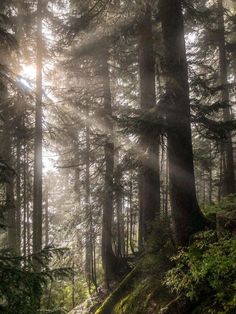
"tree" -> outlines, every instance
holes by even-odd
[[[103,90],[104,112],[104,126],[106,134],[105,137],[104,151],[105,155],[105,170],[104,193],[103,220],[102,233],[102,254],[103,264],[105,276],[105,281],[108,288],[109,286],[109,282],[114,280],[116,274],[117,268],[117,260],[112,247],[112,232],[113,210],[113,189],[114,167],[114,137],[112,117],[112,109],[110,83],[109,64],[108,66],[109,52],[108,47],[104,40],[104,48],[101,52],[101,70]]]
[[[142,151],[141,156],[140,183],[140,227],[139,231],[140,243],[143,243],[147,241],[148,235],[150,235],[154,221],[160,219],[160,184],[159,161],[159,147],[160,139],[158,126],[157,128],[152,130],[146,125],[144,128],[140,141],[140,146]],[[156,102],[155,83],[155,60],[153,44],[152,23],[152,13],[150,5],[148,3],[145,7],[145,12],[139,27],[139,64],[140,86],[140,96],[141,110],[143,114],[150,118],[152,114],[155,114],[157,106]],[[147,119],[147,124],[150,123]]]
[[[36,63],[36,105],[35,128],[35,138],[34,167],[34,197],[33,220],[33,253],[39,253],[42,248],[42,97],[43,93],[42,88],[42,78],[43,56],[42,24],[42,0],[38,0],[37,7],[37,24]],[[40,268],[39,264],[36,262],[36,268]]]
[[[223,110],[223,119],[226,123],[232,120],[232,116],[230,110],[230,102],[228,76],[228,69],[227,71],[228,66],[226,46],[225,37],[224,12],[223,2],[222,0],[218,0],[219,20],[219,59],[220,77],[222,92],[222,101],[226,107]],[[223,190],[222,192],[223,196],[227,196],[227,195],[235,193],[235,182],[234,165],[234,161],[232,141],[231,133],[230,131],[226,131],[225,139],[222,144],[223,146],[223,172],[224,176],[223,185]]]
[[[170,190],[170,196],[176,241],[178,245],[185,245],[193,233],[203,228],[205,222],[202,214],[199,208],[196,196],[193,160],[192,139],[191,135],[190,114],[189,89],[188,82],[188,74],[184,36],[184,28],[182,8],[182,2],[179,0],[160,0],[160,13],[165,51],[165,66],[166,88],[166,112],[168,127],[167,135],[168,137],[169,178]]]
[[[7,11],[7,2],[3,1],[0,8],[2,10],[0,22],[0,40],[1,44],[0,51],[1,58],[0,65],[0,99],[1,121],[1,138],[2,144],[0,153],[2,162],[10,169],[13,169],[14,165],[14,152],[13,135],[14,133],[12,128],[15,115],[15,111],[12,105],[12,100],[10,96],[10,72],[8,67],[12,59],[12,54],[17,45],[15,37],[12,33],[13,24],[10,21],[10,17],[12,13],[11,7],[12,3],[10,1],[10,10]],[[15,172],[12,173],[4,179],[5,183],[5,201],[4,199],[6,214],[1,213],[7,220],[3,222],[7,227],[7,243],[13,254],[17,254],[16,231],[16,208],[14,191],[15,185]]]
[[[7,215],[8,237],[8,245],[11,250],[15,255],[17,253],[16,240],[16,209],[14,193],[14,175],[10,175],[6,183],[6,201]],[[5,99],[5,104],[6,108],[4,118],[5,119],[3,135],[3,157],[5,162],[11,167],[13,166],[12,150],[13,150],[12,140],[12,136],[9,109],[10,104],[8,102],[6,97]]]

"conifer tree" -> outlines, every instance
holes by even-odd
[[[165,66],[166,88],[166,111],[168,127],[167,135],[168,140],[169,176],[170,194],[173,222],[174,220],[175,235],[177,244],[184,245],[188,242],[191,235],[204,227],[204,218],[199,208],[196,196],[194,171],[191,129],[190,120],[190,109],[188,77],[185,42],[184,37],[184,28],[182,8],[182,1],[178,0],[164,0],[160,2],[160,12],[165,50]]]
[[[42,83],[43,54],[42,26],[42,22],[43,6],[42,0],[38,0],[37,7],[37,31],[36,46],[37,44],[36,53],[36,105],[35,128],[35,140],[34,147],[35,151],[34,156],[35,161],[34,168],[34,198],[33,221],[33,252],[36,254],[40,252],[42,248],[42,141],[43,137],[42,124],[42,95],[43,97]],[[39,264],[35,266],[39,269]]]
[[[225,38],[224,11],[223,2],[222,0],[218,0],[219,20],[219,59],[220,79],[222,90],[222,101],[226,107],[223,110],[223,119],[225,123],[232,120],[230,105],[229,87],[228,80],[228,66],[226,46]],[[223,167],[224,167],[223,171],[224,175],[223,186],[223,196],[227,196],[227,195],[235,193],[235,186],[234,161],[232,141],[231,132],[226,130],[226,138],[223,142]]]
[[[147,125],[147,131],[144,130],[140,140],[141,154],[140,186],[140,227],[139,232],[140,242],[146,241],[148,236],[152,228],[154,221],[160,219],[160,185],[159,162],[159,147],[160,137],[158,128],[150,131]],[[141,109],[144,115],[150,118],[156,111],[157,106],[156,102],[155,81],[155,61],[152,28],[152,11],[150,6],[148,3],[145,7],[145,12],[139,27],[139,61],[140,83],[140,93]]]

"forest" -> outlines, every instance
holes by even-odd
[[[73,314],[236,314],[236,57],[236,0],[0,0],[0,313],[13,314],[34,314],[38,313]]]

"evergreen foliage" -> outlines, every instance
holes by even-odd
[[[1,250],[0,255],[0,276],[1,280],[0,291],[0,309],[1,313],[6,313],[10,314],[19,313],[30,314],[37,313],[40,300],[43,294],[50,281],[66,278],[72,275],[72,271],[69,267],[51,268],[50,264],[53,260],[61,258],[65,254],[65,250],[49,248],[44,250],[36,256],[16,257],[6,250]],[[36,257],[42,268],[40,273],[34,271],[34,265],[33,261]],[[61,313],[58,309],[56,313]]]
[[[235,195],[232,195],[222,200],[219,204],[206,206],[204,210],[207,215],[215,214],[218,222],[215,230],[211,230],[199,233],[195,235],[192,243],[186,248],[180,250],[178,254],[171,259],[175,266],[167,272],[164,282],[174,292],[179,296],[185,296],[195,304],[195,309],[192,313],[234,313],[236,306],[235,300],[236,296],[235,281],[236,275],[235,271],[236,267],[236,252],[235,225],[236,199]]]
[[[234,313],[236,308],[236,291],[235,286],[236,270],[236,239],[231,237],[231,235],[223,235],[219,238],[216,231],[209,231],[198,234],[194,237],[194,243],[190,245],[187,249],[182,251],[171,260],[177,265],[168,272],[164,283],[179,295],[183,295],[198,304],[193,313]]]

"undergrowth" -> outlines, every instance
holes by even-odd
[[[236,212],[236,199],[235,195],[231,195],[216,205],[208,206],[207,213],[220,213],[218,224],[222,226],[222,220],[224,223],[224,228],[214,230],[210,230],[196,234],[193,243],[186,248],[180,250],[178,254],[171,258],[175,265],[172,269],[167,272],[164,282],[174,293],[185,296],[191,301],[196,302],[197,305],[194,313],[229,314],[236,313],[236,238],[232,228],[228,229],[228,226],[232,226],[232,219],[234,219]]]

